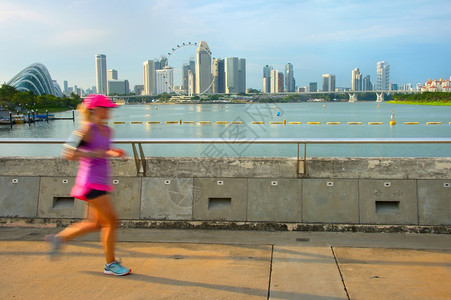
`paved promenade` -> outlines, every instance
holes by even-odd
[[[22,228],[0,227],[0,299],[249,299],[451,299],[451,235],[367,233],[295,232],[266,232],[248,231],[121,229],[118,236],[117,253],[124,265],[133,269],[132,274],[124,277],[103,275],[104,260],[98,234],[89,235],[65,245],[58,259],[50,260],[46,254],[48,246],[42,239],[46,234],[59,232],[57,228]]]

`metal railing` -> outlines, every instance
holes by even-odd
[[[117,138],[112,141],[115,144],[131,144],[133,151],[133,155],[138,175],[142,176],[146,176],[147,168],[146,156],[142,147],[143,144],[280,144],[292,144],[297,145],[297,172],[305,174],[305,163],[307,155],[307,145],[328,144],[451,144],[451,138],[304,138],[211,138],[145,138],[141,139],[121,138]],[[0,138],[0,144],[64,144],[67,140],[56,138]],[[301,144],[303,147],[303,160],[300,156],[300,150]],[[301,167],[300,165],[301,160],[303,162]]]

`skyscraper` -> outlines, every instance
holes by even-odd
[[[106,95],[107,93],[107,75],[106,60],[106,56],[102,54],[96,54],[95,56],[96,68],[96,89],[98,94],[101,94]]]
[[[236,57],[225,58],[225,92],[228,94],[235,94],[239,92],[239,88],[238,67],[238,58]]]
[[[389,90],[389,85],[390,79],[389,81],[390,71],[390,65],[388,64],[384,61],[381,61],[377,63],[377,73],[376,90]]]
[[[64,94],[68,94],[68,81],[66,80],[63,82],[64,86],[64,91],[63,89]]]
[[[263,93],[271,93],[271,72],[273,69],[273,67],[268,65],[267,65],[263,67],[263,90],[262,88]]]
[[[352,83],[351,90],[354,91],[361,91],[362,89],[362,75],[357,67],[352,72]]]
[[[155,66],[155,62],[152,60],[148,60],[143,63],[144,73],[144,95],[154,95],[156,91],[156,81]]]
[[[238,87],[239,93],[245,93],[246,89],[246,60],[243,58],[239,58],[238,61],[238,79],[239,85]]]
[[[336,76],[331,74],[323,74],[322,77],[322,91],[325,92],[334,92],[335,90],[335,88]]]
[[[370,76],[368,75],[363,78],[363,83],[362,90],[367,91],[373,90],[372,89],[372,84],[370,78]]]
[[[225,64],[224,68],[225,72],[225,92],[232,94],[241,93],[245,92],[246,88],[246,60],[242,58],[232,57],[225,59]]]
[[[278,71],[279,70],[271,70],[270,85],[270,93],[278,93],[283,92],[284,82],[284,75],[283,73]]]
[[[277,85],[278,83],[278,89],[277,89],[279,93],[284,91],[284,74],[282,72],[278,72],[278,77],[277,81],[278,79]]]
[[[196,70],[195,64],[196,66],[195,61],[193,57],[190,57],[189,61],[190,62],[183,65],[183,83],[182,90],[186,93],[188,93],[188,90],[191,89],[192,94],[194,91],[194,86],[190,88],[189,89],[188,82],[188,76],[189,71],[191,71],[193,76],[195,73],[195,68]]]
[[[213,59],[213,67],[212,71],[213,79],[212,92],[215,93],[225,93],[225,63],[223,59]]]
[[[155,75],[156,85],[155,83],[156,94],[168,93],[172,92],[172,88],[174,87],[173,72],[173,68],[169,67],[163,67],[165,68],[159,70],[155,70]]]
[[[106,72],[108,73],[107,78],[109,80],[118,80],[118,74],[117,70],[111,69]]]
[[[316,92],[318,91],[318,87],[317,82],[310,82],[309,85],[309,92]]]
[[[212,65],[211,58],[211,52],[206,41],[201,41],[196,51],[196,74],[195,78],[196,84],[196,94],[200,94],[206,92],[208,93],[211,92],[210,86],[212,81],[211,66]]]
[[[295,90],[294,82],[293,65],[290,63],[289,63],[285,65],[285,83],[286,91],[289,92],[294,92]]]

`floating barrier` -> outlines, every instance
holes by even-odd
[[[241,125],[245,123],[242,121],[199,121],[197,124],[199,125],[211,125],[212,123],[218,125],[229,125],[227,124],[236,125]],[[164,124],[196,124],[196,122],[194,121],[184,121],[180,120],[178,121],[165,121]],[[129,124],[141,124],[146,123],[150,125],[153,124],[160,124],[163,122],[157,121],[149,121],[145,122],[141,121],[130,121]],[[288,121],[284,120],[285,121],[275,121],[267,122],[271,125],[286,125]],[[419,125],[421,122],[414,122],[411,121],[407,122],[403,122],[404,125]],[[249,124],[260,125],[266,124],[265,121],[253,121]],[[442,125],[444,122],[426,122],[426,125]],[[368,122],[367,125],[383,125],[385,122],[378,122]],[[304,123],[298,121],[291,121],[287,124],[294,125],[300,125]],[[362,122],[346,122],[347,125],[362,125]],[[342,125],[342,122],[327,122],[326,125]],[[321,125],[321,122],[306,122],[307,125]],[[126,121],[114,121],[113,124],[126,124]],[[103,121],[101,124],[108,125],[108,121]],[[390,123],[392,126],[393,120]],[[448,123],[451,125],[451,122]]]

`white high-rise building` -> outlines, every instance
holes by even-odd
[[[95,56],[96,68],[96,89],[98,94],[101,94],[106,95],[107,93],[107,73],[106,60],[106,56],[102,54],[96,54]]]
[[[284,84],[283,79],[283,73],[282,73],[277,70],[271,70],[270,75],[270,93],[278,93],[283,92],[283,88]]]
[[[173,69],[169,67],[164,67],[164,69],[160,70],[156,70],[156,94],[169,93],[171,93],[174,85],[173,74]]]
[[[322,77],[322,91],[325,92],[334,92],[335,90],[335,88],[336,76],[331,74],[323,74]]]
[[[196,87],[195,85],[196,94],[200,94],[205,92],[208,93],[212,91],[210,86],[212,82],[212,63],[211,52],[206,41],[201,41],[196,51],[196,70],[195,75]]]
[[[110,80],[118,80],[118,71],[113,69],[111,69],[107,71],[108,75],[107,73],[107,79]]]
[[[155,95],[156,91],[156,87],[155,66],[155,62],[152,60],[148,60],[143,63],[144,73],[144,95]]]
[[[187,85],[188,91],[188,96],[193,96],[195,93],[195,87],[196,77],[192,70],[191,69],[189,70],[188,71]]]
[[[352,83],[351,90],[354,91],[361,91],[362,89],[362,75],[357,67],[352,72]]]
[[[263,67],[263,93],[270,93],[271,91],[271,72],[273,69],[273,67],[268,65],[267,65]]]
[[[377,63],[377,73],[376,90],[389,90],[390,76],[390,65],[384,61],[381,61]]]

